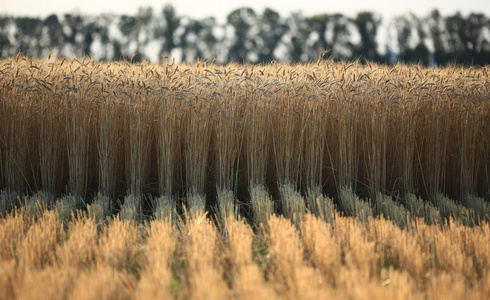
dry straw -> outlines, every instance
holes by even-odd
[[[173,223],[176,217],[175,204],[173,199],[166,196],[160,196],[162,197],[155,198],[152,202],[154,205],[154,219],[162,221]]]
[[[490,160],[489,125],[490,103],[487,99],[488,67],[475,68],[451,67],[426,69],[416,65],[383,66],[369,63],[322,61],[312,64],[290,65],[277,63],[258,66],[232,64],[221,66],[200,62],[194,65],[131,63],[126,62],[100,63],[85,59],[42,61],[19,57],[0,60],[0,67],[0,189],[28,196],[42,190],[57,196],[66,193],[86,199],[99,191],[113,202],[126,196],[144,197],[148,194],[190,199],[198,194],[202,198],[214,194],[214,188],[232,191],[239,200],[248,196],[236,193],[262,185],[281,198],[286,213],[288,205],[279,188],[285,184],[307,198],[296,201],[318,215],[320,211],[316,198],[326,193],[339,195],[340,209],[346,214],[370,215],[369,204],[348,199],[376,199],[378,193],[385,195],[406,195],[410,193],[447,208],[440,209],[441,217],[446,218],[453,213],[442,194],[467,207],[471,222],[487,218],[485,204],[490,200]],[[355,211],[356,204],[363,213]]]
[[[260,226],[261,224],[265,225],[268,219],[274,212],[274,203],[270,195],[265,186],[261,185],[255,185],[250,189],[251,201],[253,213],[253,218],[255,226]]]
[[[489,269],[490,225],[484,220],[476,226],[468,226],[452,220],[449,224],[428,225],[420,218],[410,219],[405,229],[384,218],[358,218],[344,217],[337,211],[330,222],[307,212],[297,225],[282,216],[269,215],[264,226],[255,231],[246,221],[228,217],[225,228],[207,217],[206,213],[192,216],[186,215],[177,222],[152,220],[143,224],[114,218],[100,226],[92,219],[80,213],[63,225],[63,215],[44,207],[34,218],[23,207],[0,218],[0,298],[8,299],[33,295],[39,298],[160,298],[226,299],[232,297],[260,299],[279,299],[291,297],[302,299],[318,299],[326,295],[330,297],[379,299],[388,298],[432,298],[441,295],[448,299],[458,299],[465,296],[478,299],[488,296],[490,275],[485,270]],[[414,205],[419,205],[419,199],[407,196]],[[394,200],[378,195],[384,204]],[[457,207],[461,211],[469,208]]]
[[[345,213],[346,216],[352,216],[360,219],[361,220],[366,221],[373,216],[372,208],[370,206],[368,202],[360,200],[358,196],[353,192],[351,188],[346,188],[341,188],[339,197],[341,210]]]

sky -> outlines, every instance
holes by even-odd
[[[83,14],[94,15],[106,13],[134,15],[140,7],[152,7],[155,13],[159,13],[166,4],[173,4],[179,16],[187,16],[198,19],[214,16],[218,22],[225,22],[227,14],[237,8],[244,7],[251,7],[259,14],[267,7],[278,11],[282,16],[286,16],[293,12],[300,12],[307,16],[323,13],[334,13],[339,12],[349,16],[354,16],[357,12],[367,10],[375,12],[384,18],[387,18],[413,11],[418,16],[425,16],[436,7],[445,16],[459,11],[465,15],[471,12],[480,12],[490,16],[490,0],[466,0],[462,1],[448,0],[337,0],[333,1],[303,0],[215,0],[88,0],[0,0],[0,15],[31,16],[45,17],[53,13],[60,14],[77,12]]]

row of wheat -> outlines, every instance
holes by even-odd
[[[233,212],[237,197],[248,202],[255,188],[267,187],[275,198],[282,198],[281,209],[288,215],[288,193],[300,193],[310,199],[326,193],[341,198],[342,190],[375,200],[380,193],[407,200],[412,193],[435,202],[446,195],[459,201],[490,198],[490,109],[488,68],[464,68],[454,67],[430,69],[400,65],[390,67],[368,64],[322,61],[304,65],[273,64],[261,66],[233,65],[219,66],[202,62],[195,65],[100,63],[85,59],[45,61],[17,57],[0,61],[0,188],[19,193],[33,193],[42,189],[54,195],[68,194],[84,198],[99,193],[112,199],[122,199],[124,195],[132,196],[133,201],[126,204],[141,210],[143,196],[149,194],[184,200],[191,206],[200,211],[216,197],[221,211]],[[313,200],[308,205],[312,210],[318,203]]]
[[[440,193],[436,195],[434,201],[424,201],[409,192],[404,199],[398,199],[378,193],[374,199],[361,199],[349,188],[341,188],[339,196],[336,201],[319,193],[309,193],[305,198],[288,184],[280,187],[280,200],[275,202],[264,186],[258,185],[251,188],[250,209],[244,211],[231,191],[221,191],[217,196],[217,205],[211,208],[212,215],[221,226],[226,226],[229,218],[239,219],[243,214],[255,228],[265,225],[272,215],[282,215],[290,219],[294,224],[300,224],[308,213],[329,222],[333,221],[336,212],[341,212],[345,216],[354,217],[364,222],[374,218],[383,217],[390,220],[401,228],[406,228],[413,220],[422,220],[429,224],[443,225],[451,222],[471,226],[490,221],[490,205],[482,198],[466,194],[464,200],[465,205],[459,203]],[[111,203],[111,199],[99,193],[92,199],[84,199],[71,195],[55,199],[52,194],[45,192],[38,192],[34,195],[21,197],[15,193],[5,190],[0,190],[0,216],[22,208],[31,215],[36,215],[42,212],[42,207],[49,207],[57,211],[58,216],[64,223],[68,223],[73,213],[77,214],[85,211],[98,223],[103,224],[117,216],[122,220],[141,222],[152,219],[176,222],[189,210],[191,214],[201,214],[205,212],[205,198],[199,195],[193,195],[187,198],[187,203],[182,208],[170,197],[165,196],[155,197],[142,197],[131,195],[125,196],[121,205],[117,208]],[[142,199],[150,206],[143,212]],[[18,203],[13,207],[9,204]]]
[[[232,218],[226,219],[226,225],[218,228],[203,213],[189,214],[175,222],[168,220],[152,220],[144,226],[117,218],[101,225],[93,215],[77,214],[66,219],[61,206],[49,211],[39,205],[35,216],[23,208],[0,219],[0,299],[270,299],[322,299],[329,297],[348,299],[485,299],[490,293],[490,226],[485,222],[477,227],[462,226],[454,222],[449,226],[427,225],[419,220],[410,222],[405,230],[385,220],[369,218],[365,223],[355,218],[342,217],[338,214],[329,222],[308,214],[296,225],[282,217],[270,216],[256,234],[246,222]]]

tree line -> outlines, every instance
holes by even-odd
[[[315,60],[321,56],[338,60],[352,60],[361,58],[382,63],[393,63],[398,61],[428,65],[445,65],[451,63],[469,65],[484,65],[490,62],[490,19],[482,13],[472,13],[466,16],[459,13],[443,17],[437,9],[423,17],[407,14],[394,17],[382,25],[381,17],[370,11],[359,12],[353,18],[339,13],[315,15],[308,17],[296,12],[284,17],[269,7],[259,14],[250,8],[241,8],[233,11],[228,15],[224,24],[220,24],[212,17],[197,20],[189,17],[179,15],[172,6],[166,5],[159,14],[151,8],[140,8],[136,14],[119,16],[107,14],[87,16],[77,14],[51,15],[45,18],[0,16],[0,57],[15,55],[19,52],[31,57],[43,57],[49,54],[59,57],[83,56],[88,55],[100,60],[131,59],[135,60],[148,59],[152,61],[176,57],[178,61],[215,60],[219,63],[249,61],[253,63],[261,63],[273,60],[300,62]],[[380,28],[385,28],[382,34]]]

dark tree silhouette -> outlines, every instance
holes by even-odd
[[[331,57],[336,58],[347,58],[352,57],[355,50],[353,43],[351,42],[351,38],[349,28],[349,19],[345,16],[339,13],[338,13],[331,16],[330,20],[333,25],[332,32],[332,50]]]
[[[168,56],[175,47],[176,49],[175,39],[176,31],[179,27],[181,22],[181,18],[177,15],[175,9],[170,5],[166,5],[162,11],[163,19],[164,24],[162,28],[156,32],[156,37],[160,37],[163,36],[164,40],[163,45],[160,52],[161,56]]]
[[[305,19],[301,14],[293,13],[287,20],[288,30],[287,34],[289,37],[289,45],[287,45],[288,53],[287,59],[293,62],[300,62],[305,61],[316,58],[316,52],[312,56],[309,52],[311,49],[307,46],[307,41],[310,33],[310,29]]]
[[[216,36],[214,35],[213,30],[216,25],[216,20],[213,18],[206,18],[200,22],[203,27],[200,33],[201,43],[199,43],[203,45],[197,48],[201,50],[202,56],[200,55],[196,58],[200,58],[211,59],[218,58],[219,54],[217,47],[219,42]]]
[[[63,22],[64,24],[63,37],[64,42],[71,45],[73,53],[71,54],[78,56],[89,55],[91,51],[91,45],[93,41],[92,33],[93,29],[88,17],[84,17],[80,15],[66,14],[65,13]]]
[[[8,32],[7,28],[9,24],[11,21],[11,17],[5,16],[0,16],[0,57],[6,56],[10,54],[9,51],[12,46],[8,37]]]
[[[444,29],[443,20],[438,10],[433,10],[430,15],[429,24],[430,37],[431,37],[434,49],[434,59],[435,63],[439,65],[447,63],[448,59],[448,55],[445,48],[443,34],[444,36]]]
[[[339,13],[334,14],[325,14],[317,15],[306,19],[311,32],[315,32],[318,36],[318,40],[312,46],[313,57],[317,57],[321,55],[326,51],[329,51],[321,57],[328,58],[334,58],[339,59],[351,57],[353,53],[356,49],[355,48],[350,40],[350,33],[349,29],[350,19]]]
[[[58,56],[62,51],[62,47],[64,43],[63,38],[63,30],[62,25],[59,21],[58,16],[53,14],[46,17],[43,23],[44,27],[47,28],[47,32],[49,36],[49,40],[48,45],[50,51],[55,51]]]
[[[199,47],[198,42],[199,37],[201,32],[204,28],[200,21],[188,18],[184,18],[182,22],[183,28],[184,28],[183,32],[179,37],[179,45],[182,50],[182,61],[195,60],[196,57],[202,57],[202,53]]]
[[[41,57],[43,49],[41,47],[40,42],[42,35],[42,21],[38,18],[23,17],[15,19],[15,23],[17,30],[15,33],[16,49],[17,52],[21,52],[30,56],[37,57]]]
[[[96,29],[95,34],[99,39],[101,44],[101,48],[102,53],[99,53],[101,60],[110,60],[109,53],[109,49],[111,46],[111,41],[109,33],[109,29],[111,25],[115,18],[114,16],[110,15],[102,15],[97,18],[96,23]]]
[[[399,55],[398,60],[407,63],[420,63],[426,66],[429,64],[429,51],[427,47],[424,43],[424,41],[426,34],[421,22],[415,15],[411,14],[409,17],[405,16],[399,16],[394,19],[395,27],[397,31],[397,42],[399,50]],[[416,46],[412,47],[410,43],[412,39],[417,39]]]
[[[371,12],[360,12],[353,18],[338,14],[318,14],[307,18],[298,12],[282,18],[278,12],[268,8],[258,15],[251,8],[240,8],[229,13],[225,24],[217,24],[213,17],[200,20],[178,16],[172,5],[166,5],[160,14],[154,16],[151,8],[140,8],[136,14],[119,16],[112,15],[86,16],[75,14],[53,15],[43,18],[0,16],[0,56],[10,56],[20,52],[32,57],[40,57],[50,53],[56,56],[91,55],[95,58],[106,60],[113,59],[131,59],[136,62],[144,58],[145,54],[163,57],[181,54],[182,60],[191,61],[198,59],[210,60],[216,58],[219,63],[248,61],[262,63],[277,59],[299,62],[315,60],[327,50],[327,58],[352,60],[362,57],[371,61],[391,63],[393,58],[410,63],[445,65],[449,63],[472,65],[484,65],[490,63],[490,21],[482,12],[465,15],[458,13],[448,16],[442,16],[437,9],[423,19],[411,14],[396,17],[390,24],[388,45],[378,45],[377,40],[382,19]],[[385,46],[387,54],[378,53],[378,46]],[[394,54],[391,44],[396,45]],[[114,32],[116,26],[120,32]],[[360,40],[354,42],[353,37]]]
[[[281,18],[278,12],[268,8],[266,8],[261,16],[260,15],[257,22],[258,26],[258,35],[260,39],[256,49],[258,53],[258,62],[266,63],[275,59],[274,52],[276,49],[287,30],[287,26]]]
[[[331,20],[331,16],[327,14],[320,14],[322,15],[317,15],[306,19],[308,25],[311,31],[317,34],[318,38],[313,46],[314,52],[320,54],[327,50],[331,50],[333,45],[329,44],[326,38],[327,28]]]
[[[230,13],[227,17],[227,23],[233,27],[234,31],[234,35],[231,42],[231,47],[229,48],[228,59],[230,61],[237,61],[242,62],[247,60],[247,55],[249,51],[253,49],[255,45],[255,41],[250,37],[250,31],[253,25],[256,21],[256,15],[253,9],[249,8],[240,8]]]
[[[357,56],[361,56],[368,60],[375,61],[381,61],[381,57],[378,52],[377,47],[377,43],[376,39],[378,27],[382,21],[371,12],[361,12],[356,15],[358,16],[353,20],[357,28],[361,38],[361,42],[357,47],[355,54]]]
[[[124,41],[122,45],[122,54],[124,59],[129,59],[133,56],[133,62],[134,60],[133,54],[136,54],[136,61],[140,61],[142,58],[142,50],[149,41],[150,39],[149,35],[145,33],[151,21],[153,16],[153,12],[151,8],[140,8],[136,16],[129,16],[125,15],[121,16],[119,24],[119,28],[124,37]]]
[[[446,18],[445,21],[446,30],[449,36],[448,42],[449,46],[449,50],[452,54],[452,60],[457,63],[467,64],[471,65],[476,64],[483,64],[485,59],[481,54],[488,55],[488,43],[486,48],[482,41],[484,41],[483,32],[484,28],[488,26],[488,19],[482,14],[471,14],[465,19],[459,12],[453,15]]]

